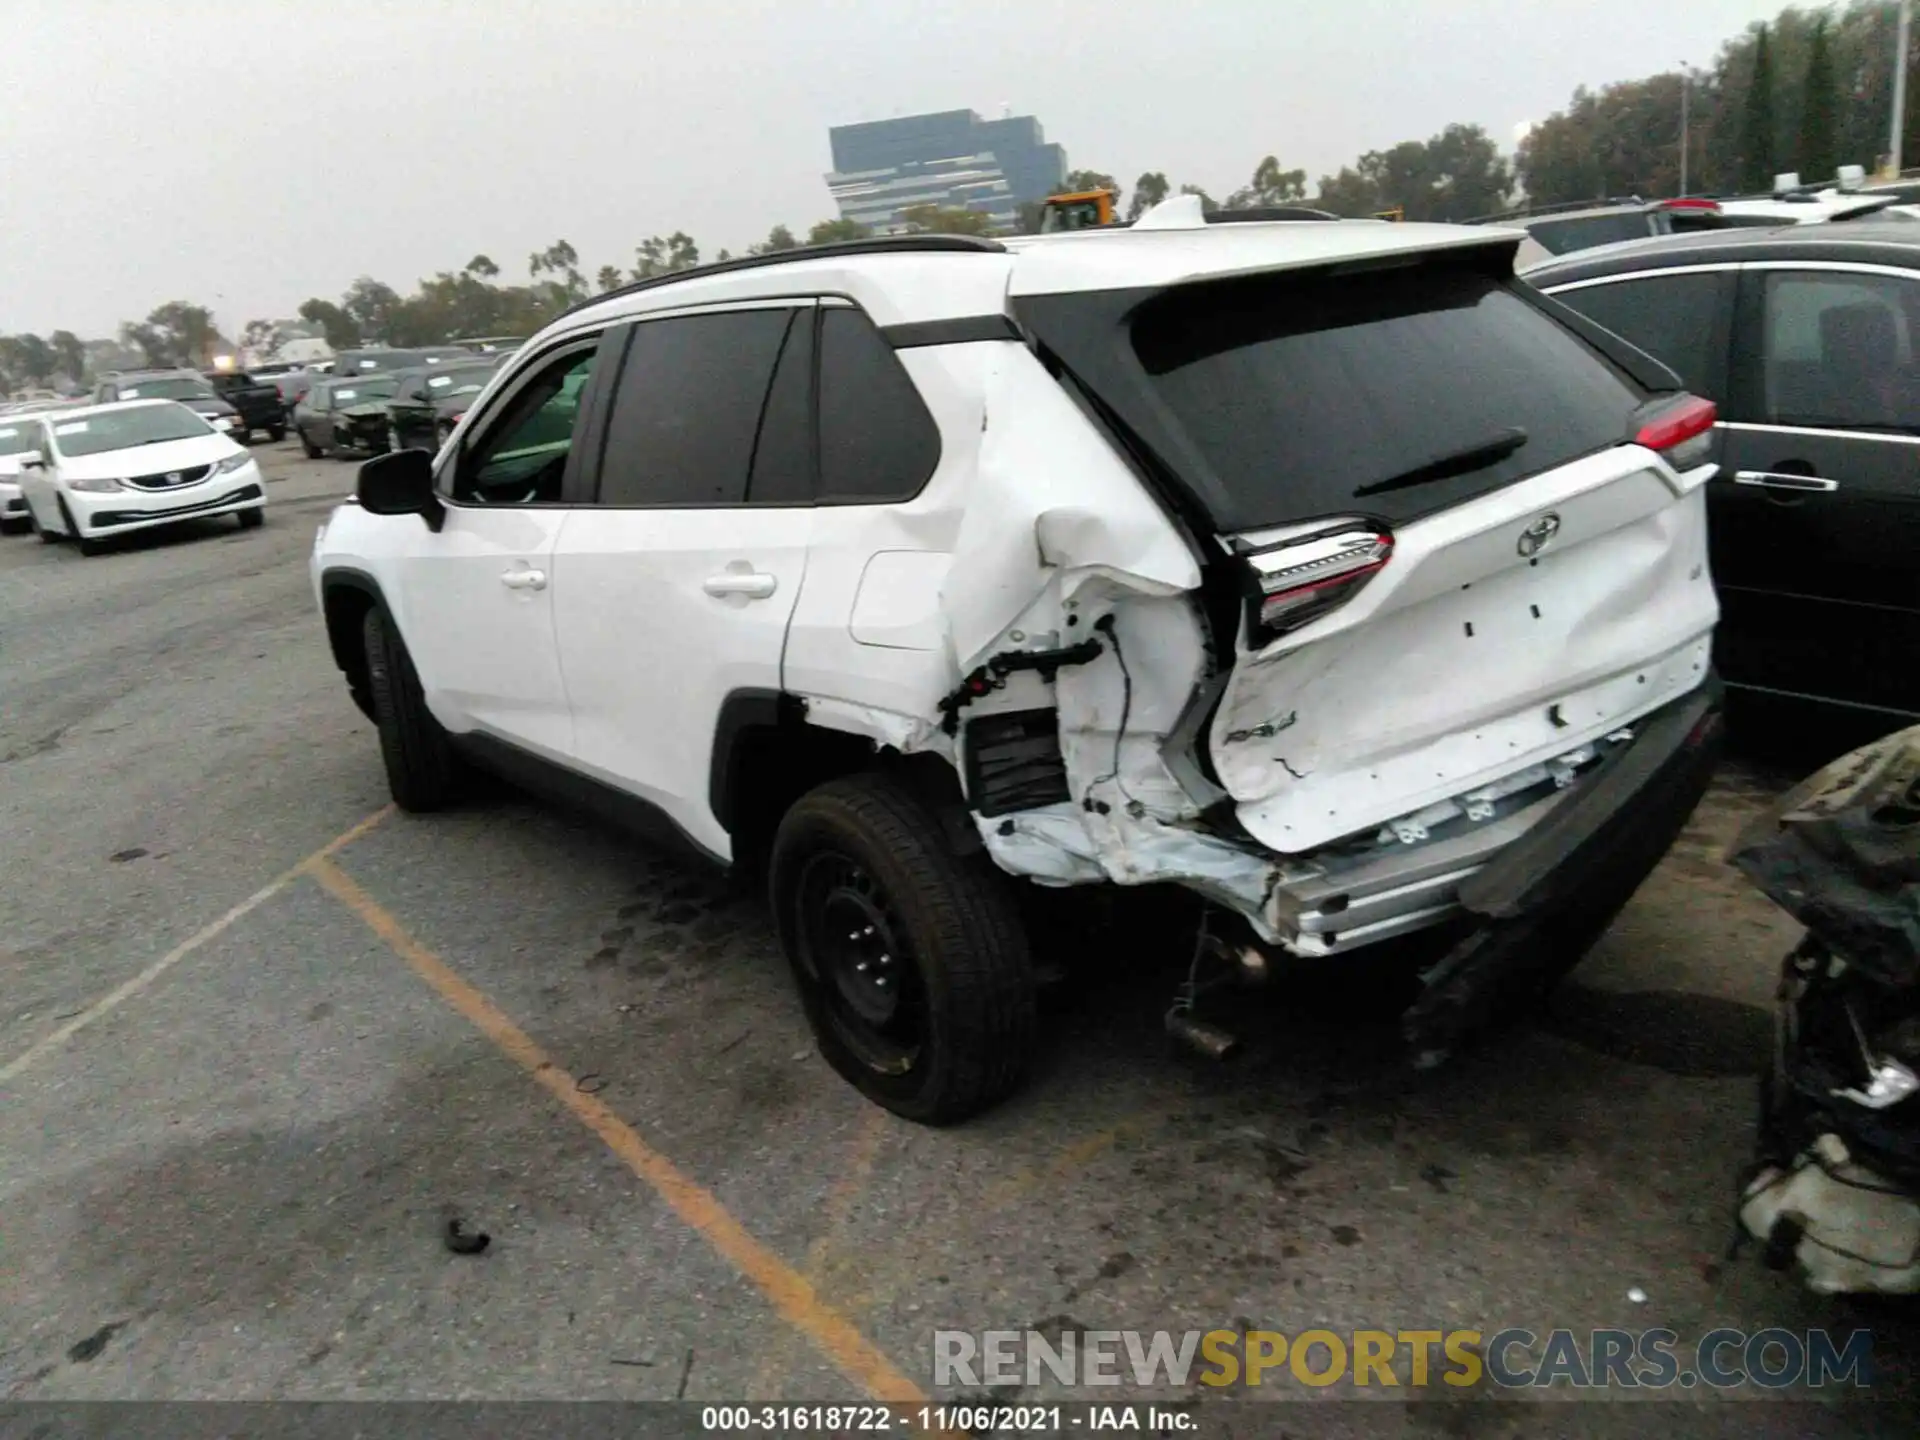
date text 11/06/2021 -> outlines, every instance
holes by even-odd
[[[806,1433],[889,1433],[976,1435],[1029,1433],[1055,1435],[1071,1430],[1130,1432],[1160,1436],[1189,1433],[1197,1430],[1198,1418],[1189,1407],[1152,1404],[1001,1405],[957,1403],[917,1405],[872,1405],[793,1404],[705,1406],[701,1416],[702,1429],[709,1432]]]

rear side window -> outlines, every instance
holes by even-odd
[[[756,437],[777,358],[794,312],[778,308],[699,315],[641,322],[634,327],[609,416],[597,501],[612,506],[726,506],[744,503]]]
[[[1679,275],[1659,275],[1587,286],[1557,294],[1558,299],[1671,368],[1693,393],[1718,399],[1723,388],[1724,316],[1723,299],[1730,294],[1729,276],[1717,272]]]
[[[1154,395],[1211,475],[1219,519],[1236,529],[1352,513],[1403,523],[1621,442],[1641,392],[1567,329],[1490,274],[1417,269],[1336,280],[1283,277],[1182,288],[1145,306],[1133,327],[1134,347]]]
[[[833,307],[822,313],[819,348],[819,498],[822,503],[872,503],[910,499],[921,490],[939,461],[940,437],[936,422],[893,351],[864,313],[856,309]]]

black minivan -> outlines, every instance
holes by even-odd
[[[1521,278],[1669,365],[1689,390],[1719,403],[1715,456],[1721,469],[1709,487],[1710,562],[1724,613],[1716,638],[1716,662],[1731,692],[1848,722],[1848,729],[1882,734],[1920,721],[1920,329],[1920,225],[1908,219],[1685,234],[1588,250],[1527,269]]]

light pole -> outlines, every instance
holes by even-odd
[[[1679,195],[1683,197],[1688,194],[1689,168],[1689,150],[1691,68],[1688,62],[1682,61],[1682,80],[1679,170]]]
[[[1897,178],[1902,168],[1902,146],[1906,100],[1906,82],[1911,10],[1911,0],[1901,0],[1898,13],[1894,62],[1893,99],[1889,151],[1889,168],[1893,178]]]

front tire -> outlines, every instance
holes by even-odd
[[[264,523],[264,509],[259,508],[236,511],[236,519],[241,530],[248,530],[260,528]]]
[[[404,643],[384,608],[370,608],[363,623],[363,641],[372,706],[392,798],[399,807],[412,813],[440,810],[457,798],[462,769],[448,737],[426,706],[417,673]]]
[[[101,543],[85,536],[63,498],[58,503],[62,521],[68,535],[82,556],[90,557],[101,553],[102,547]]]
[[[309,439],[305,431],[301,430],[299,434],[299,441],[308,459],[321,459],[325,453],[322,447],[315,444]]]
[[[286,426],[282,424],[276,424],[267,427],[267,432],[270,442],[278,444],[286,438]]]
[[[911,1121],[938,1125],[963,1120],[1008,1096],[1024,1077],[1035,1042],[1037,1000],[1028,942],[1006,880],[984,857],[955,855],[936,816],[907,787],[884,775],[860,774],[829,782],[804,795],[785,815],[772,846],[770,891],[779,933],[822,1053],[840,1074],[875,1102]]]

